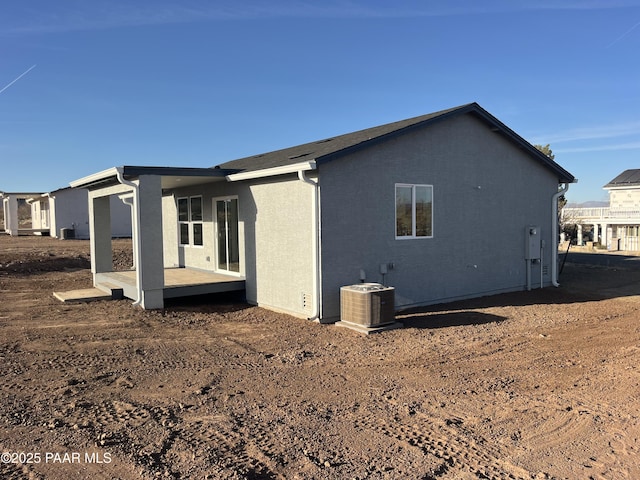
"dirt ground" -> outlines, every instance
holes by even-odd
[[[162,311],[142,311],[128,300],[64,305],[53,298],[52,291],[90,287],[89,242],[0,236],[0,478],[7,479],[296,479],[459,479],[640,478],[640,273],[637,269],[592,267],[567,263],[560,279],[562,286],[432,307],[398,316],[406,328],[368,336],[333,326],[321,325],[239,303],[232,298],[217,297],[174,303]],[[125,269],[130,263],[130,241],[114,242],[116,265]]]

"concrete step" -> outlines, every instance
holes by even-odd
[[[115,300],[119,300],[124,298],[123,290],[120,286],[110,283],[100,283],[95,287],[102,291],[111,295],[111,298]]]
[[[54,292],[53,294],[55,298],[65,303],[77,303],[94,301],[99,300],[108,300],[112,299],[112,295],[96,288],[90,288],[88,289],[82,289],[63,292]]]

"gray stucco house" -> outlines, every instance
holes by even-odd
[[[79,189],[66,187],[45,193],[31,195],[25,200],[31,205],[32,231],[43,233],[59,239],[62,235],[63,230],[67,230],[73,238],[82,239],[88,239],[90,235],[88,207],[88,193],[86,189]],[[131,209],[116,197],[112,197],[111,202],[111,236],[116,237],[131,237],[132,227]]]
[[[397,309],[557,284],[557,200],[575,178],[476,103],[276,151],[227,162],[213,168],[115,167],[72,182],[71,186],[88,188],[94,284],[104,289],[116,286],[143,308],[161,308],[168,297],[244,288],[248,302],[301,317],[330,322],[340,319],[340,287],[364,281],[394,286]],[[111,195],[118,195],[133,206],[135,272],[112,272],[110,236],[107,227]]]
[[[4,218],[3,227],[0,231],[13,236],[34,234],[39,235],[46,235],[57,238],[62,237],[62,230],[66,229],[73,238],[88,239],[90,234],[88,204],[88,191],[84,189],[77,189],[66,187],[45,193],[37,192],[0,192],[0,198],[2,202]],[[131,209],[116,197],[110,199],[111,207],[110,229],[112,237],[132,237],[132,220]],[[18,208],[21,202],[29,206],[31,219],[28,225],[20,225]]]

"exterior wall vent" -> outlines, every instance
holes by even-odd
[[[354,285],[341,287],[340,291],[341,305],[341,321],[344,322],[368,328],[381,326],[393,323],[395,322],[394,288],[375,283],[364,283]]]
[[[301,303],[303,310],[307,310],[311,309],[312,303],[312,297],[309,293],[305,292],[302,292],[301,297]]]

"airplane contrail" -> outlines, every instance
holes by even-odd
[[[1,89],[0,90],[0,94],[28,73],[37,66],[34,64],[28,69],[8,84]]]
[[[608,45],[607,45],[606,49],[611,47],[617,43],[633,31],[636,27],[640,26],[640,22],[639,22],[634,25],[628,30]]]

